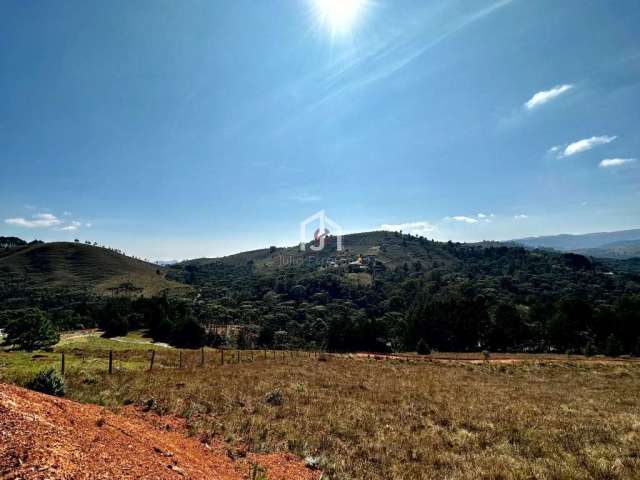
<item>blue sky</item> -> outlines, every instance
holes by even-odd
[[[397,227],[441,240],[474,241],[559,233],[579,233],[640,227],[640,4],[635,0],[442,1],[356,0],[359,11],[348,25],[332,23],[319,0],[149,1],[4,1],[0,5],[0,234],[48,240],[86,239],[112,245],[135,255],[156,259],[216,256],[264,246],[297,244],[300,221],[322,209],[348,232]]]

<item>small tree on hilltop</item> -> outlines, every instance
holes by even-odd
[[[46,348],[56,344],[59,340],[59,335],[53,324],[44,314],[39,308],[26,309],[21,316],[12,320],[6,327],[6,333],[5,344],[14,346],[21,350],[32,351],[38,349]]]

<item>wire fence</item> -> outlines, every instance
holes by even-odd
[[[127,365],[145,369],[150,372],[160,368],[164,369],[171,368],[178,369],[201,368],[209,366],[223,366],[227,364],[238,364],[250,362],[277,360],[285,361],[289,359],[304,358],[316,358],[327,354],[322,352],[306,350],[275,350],[205,349],[196,350],[189,350],[175,349],[160,351],[155,349],[130,351],[126,350],[98,350],[86,351],[79,349],[60,352],[60,372],[64,374],[70,360],[79,361],[81,365],[90,362],[104,364],[104,370],[111,375],[118,366]]]

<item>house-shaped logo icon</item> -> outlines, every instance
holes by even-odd
[[[300,223],[300,250],[305,252],[306,248],[307,230],[311,227],[316,227],[313,234],[314,243],[309,246],[310,250],[317,252],[323,250],[325,246],[325,238],[331,234],[337,237],[337,251],[343,251],[343,245],[342,239],[343,235],[343,231],[341,226],[327,216],[323,209],[307,218]]]

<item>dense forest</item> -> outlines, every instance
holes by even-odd
[[[16,279],[0,283],[0,327],[18,320],[24,309],[40,309],[59,330],[100,325],[109,335],[121,335],[132,329],[147,329],[152,338],[187,347],[204,345],[263,346],[274,348],[311,348],[338,351],[475,351],[480,350],[507,351],[640,354],[640,263],[638,259],[608,260],[494,243],[474,244],[443,243],[400,233],[372,232],[345,236],[346,250],[338,251],[334,237],[322,252],[272,248],[216,259],[201,259],[173,265],[166,274],[169,279],[193,286],[190,295],[143,297],[99,295],[87,290],[33,287],[27,293]]]

